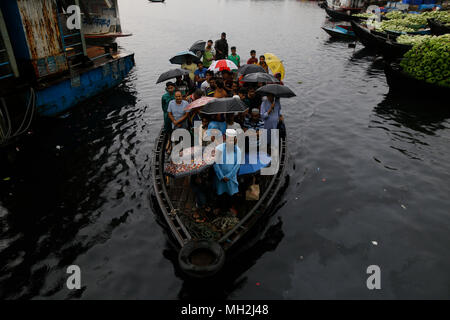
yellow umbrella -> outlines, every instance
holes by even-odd
[[[277,73],[280,73],[281,75],[281,79],[284,79],[285,74],[285,70],[282,62],[278,57],[271,53],[265,53],[264,56],[265,56],[265,60],[268,66],[274,75]]]

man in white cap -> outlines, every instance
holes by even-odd
[[[241,151],[237,144],[237,131],[234,129],[227,129],[226,132],[227,142],[223,143],[216,147],[216,162],[214,165],[214,169],[216,174],[215,181],[216,192],[219,197],[218,202],[220,209],[224,210],[229,209],[232,213],[237,214],[237,213],[233,206],[234,201],[231,197],[239,192],[239,186],[237,178],[237,175],[240,168],[241,156]]]

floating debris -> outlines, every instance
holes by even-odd
[[[401,204],[401,206],[405,211],[407,209],[405,205]]]

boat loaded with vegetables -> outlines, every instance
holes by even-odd
[[[412,45],[412,47],[402,58],[395,62],[387,63],[385,70],[387,81],[391,89],[399,91],[414,92],[424,94],[437,95],[448,98],[450,95],[450,34],[439,36],[401,36],[396,40],[399,42]]]

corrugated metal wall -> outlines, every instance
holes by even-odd
[[[30,53],[30,55],[38,77],[40,77],[67,70],[67,65],[62,45],[61,36],[59,28],[57,10],[55,0],[17,0],[18,7],[22,18],[22,22]]]

